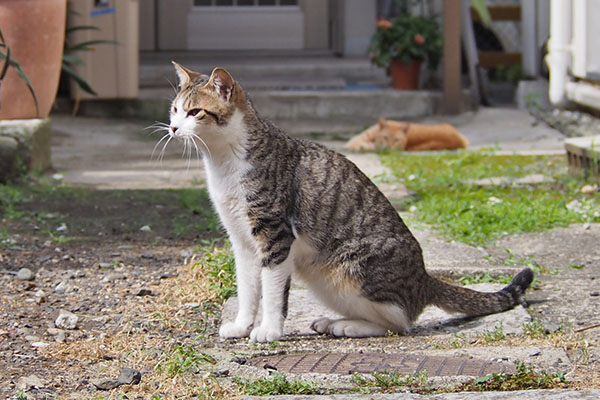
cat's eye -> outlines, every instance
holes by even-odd
[[[197,108],[198,109],[193,109],[189,111],[188,111],[187,115],[190,116],[195,116],[202,110]]]

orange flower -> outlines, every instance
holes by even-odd
[[[381,18],[376,20],[376,26],[379,28],[384,29],[384,30],[388,28],[392,25],[390,21],[385,19],[386,18]]]
[[[425,43],[425,39],[422,35],[418,34],[417,33],[414,37],[414,42],[420,45],[424,43]]]

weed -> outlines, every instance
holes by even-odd
[[[503,324],[501,322],[500,324],[495,326],[493,330],[486,330],[481,333],[480,336],[486,343],[490,343],[497,342],[504,340],[506,336],[503,328]]]
[[[215,364],[216,360],[210,355],[196,351],[192,346],[186,345],[188,346],[178,346],[173,349],[164,362],[157,364],[155,368],[160,371],[164,370],[171,377],[188,372],[196,373],[200,371],[200,366],[203,364]]]
[[[411,375],[401,375],[394,371],[388,371],[381,373],[377,372],[373,372],[369,378],[359,373],[354,373],[352,376],[353,383],[359,387],[368,388],[375,388],[379,391],[384,392],[389,392],[402,387],[410,387],[414,388],[424,386],[428,380],[428,375],[426,371],[422,371]]]
[[[211,245],[206,243],[199,249],[203,254],[202,258],[193,264],[193,270],[200,269],[206,272],[210,280],[210,286],[212,291],[216,293],[217,298],[221,303],[237,293],[235,282],[235,261],[228,240],[222,248],[216,247],[211,247]]]
[[[301,394],[305,395],[318,394],[322,394],[323,390],[311,382],[304,382],[297,380],[289,381],[284,374],[277,373],[268,379],[262,378],[251,380],[239,378],[234,378],[234,382],[239,385],[241,390],[248,395],[262,396],[275,395],[296,395]]]
[[[564,374],[549,374],[545,372],[538,373],[524,363],[516,362],[517,373],[511,375],[503,373],[486,375],[464,384],[460,386],[460,391],[507,391],[537,389],[546,389],[562,387],[566,382]]]
[[[181,206],[196,215],[200,215],[202,217],[202,221],[191,226],[189,224],[189,217],[184,215],[175,217],[173,222],[176,235],[180,235],[191,228],[200,231],[214,231],[218,230],[219,224],[219,220],[217,216],[214,212],[210,204],[208,193],[206,189],[202,188],[200,189],[183,189],[179,191],[179,201]]]
[[[492,276],[491,274],[486,272],[487,273],[480,273],[472,275],[465,275],[457,279],[457,283],[458,282],[464,285],[478,284],[483,283],[494,283],[509,284],[513,279],[511,276],[505,275]]]
[[[496,155],[489,151],[467,151],[430,154],[409,154],[402,152],[385,151],[380,153],[382,160],[407,187],[417,194],[411,201],[417,215],[423,222],[435,226],[447,237],[473,245],[482,245],[508,234],[546,230],[558,226],[565,226],[571,223],[600,221],[600,202],[594,198],[584,198],[579,189],[582,182],[566,174],[566,163],[563,157],[548,156]],[[541,174],[552,177],[554,181],[535,185],[513,185],[509,183],[497,185],[479,185],[475,180],[502,176],[512,178],[517,178],[534,174]],[[582,206],[577,208],[573,204]]]
[[[536,320],[532,320],[523,324],[523,330],[526,335],[532,338],[538,339],[539,338],[543,338],[552,333],[546,328],[543,324]]]

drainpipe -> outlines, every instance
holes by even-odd
[[[568,68],[570,64],[571,48],[570,50],[571,33],[572,5],[570,0],[551,0],[550,7],[550,37],[548,47],[549,52],[546,58],[549,68],[550,73],[549,88],[549,98],[552,104],[557,105],[564,105],[566,102],[565,91],[566,83],[568,79]]]

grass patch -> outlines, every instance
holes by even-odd
[[[354,373],[352,376],[353,383],[359,387],[362,388],[374,389],[379,392],[393,392],[400,388],[404,388],[411,389],[420,388],[426,385],[428,380],[428,375],[426,370],[412,375],[402,375],[393,371],[387,371],[382,373],[374,372],[369,377],[359,373]]]
[[[506,275],[501,275],[493,276],[489,273],[480,273],[476,274],[470,275],[465,275],[457,279],[457,282],[463,285],[468,285],[485,283],[489,283],[508,284],[512,281],[513,277]]]
[[[312,382],[305,382],[297,380],[288,380],[285,375],[278,373],[269,378],[261,378],[253,380],[248,379],[236,378],[234,380],[239,386],[241,391],[248,395],[262,396],[275,395],[305,395],[322,394],[325,392]]]
[[[201,366],[204,364],[216,364],[216,360],[211,356],[205,353],[196,351],[191,345],[179,345],[174,348],[167,357],[165,361],[157,364],[155,368],[159,371],[164,371],[171,377],[188,372],[197,373],[201,371]]]
[[[482,245],[508,234],[539,231],[578,222],[600,222],[600,204],[596,198],[579,193],[584,181],[567,175],[566,162],[562,156],[540,155],[533,156],[517,155],[496,155],[488,150],[477,151],[448,152],[432,154],[411,154],[403,152],[384,151],[380,153],[383,163],[391,169],[395,176],[403,180],[408,189],[417,193],[414,198],[404,203],[403,207],[414,210],[421,221],[434,226],[450,238],[473,245]],[[533,185],[513,185],[509,180],[539,174],[552,178],[552,182],[546,182]],[[474,180],[508,176],[509,181],[496,185],[481,185]]]
[[[229,241],[225,240],[223,247],[219,247],[205,243],[200,248],[203,255],[198,261],[193,264],[192,273],[198,272],[207,276],[210,290],[214,293],[217,301],[221,303],[228,299],[228,298],[237,294],[235,270],[235,260]]]
[[[524,363],[516,362],[517,373],[513,374],[491,374],[480,377],[470,382],[461,385],[460,391],[508,391],[558,388],[563,387],[566,382],[565,374],[549,374],[545,372],[538,373]]]

